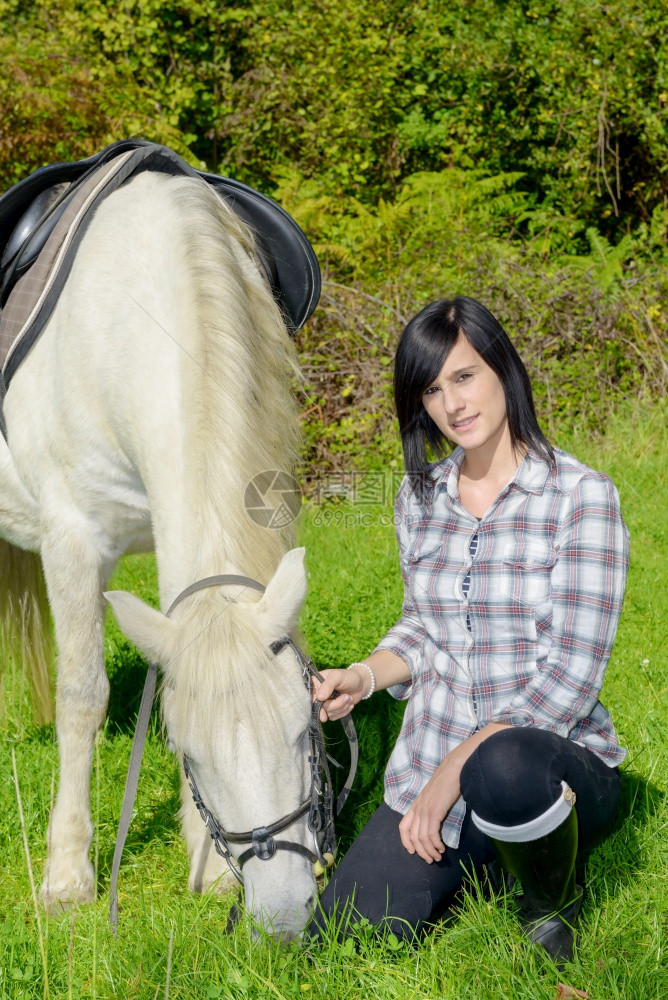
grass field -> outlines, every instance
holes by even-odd
[[[437,928],[416,947],[363,939],[358,951],[331,943],[311,952],[252,939],[243,920],[231,934],[224,933],[232,898],[191,895],[186,888],[187,860],[174,815],[178,807],[177,766],[160,737],[157,717],[147,746],[135,814],[124,857],[120,887],[121,923],[116,939],[109,930],[107,889],[117,819],[145,665],[109,620],[106,654],[113,687],[108,722],[97,742],[93,780],[94,857],[98,878],[99,900],[58,920],[48,919],[32,900],[31,877],[39,885],[45,850],[45,832],[57,774],[57,748],[52,727],[34,727],[13,666],[7,665],[5,711],[0,730],[0,999],[44,997],[220,998],[444,998],[553,1000],[560,981],[596,1000],[658,1000],[668,995],[668,967],[665,954],[668,867],[666,821],[668,719],[664,652],[668,645],[666,499],[668,445],[664,409],[654,407],[633,417],[617,418],[603,443],[575,440],[557,442],[615,479],[632,539],[632,561],[624,611],[602,698],[629,753],[625,763],[622,806],[613,836],[588,859],[578,959],[560,975],[523,943],[511,900],[465,896],[457,920]],[[390,502],[378,496],[379,481],[375,479],[368,503],[339,502],[304,509],[300,539],[307,547],[309,592],[302,620],[303,633],[318,666],[343,665],[368,653],[399,613],[401,594]],[[400,721],[401,707],[382,692],[355,712],[362,750],[359,776],[339,828],[344,849],[380,799],[383,767]],[[131,557],[119,567],[113,585],[155,597],[155,566],[150,557]],[[19,791],[27,842],[25,846],[19,812]]]

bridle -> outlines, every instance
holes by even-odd
[[[224,859],[239,882],[243,885],[242,868],[253,856],[263,861],[270,860],[280,849],[302,855],[314,864],[317,875],[332,864],[336,851],[334,820],[344,806],[353,782],[357,763],[358,745],[354,725],[349,717],[342,721],[351,747],[351,768],[345,785],[334,804],[332,780],[319,717],[320,703],[314,702],[312,706],[309,733],[310,795],[295,810],[269,825],[242,832],[225,831],[203,801],[196,783],[189,760],[185,755],[182,762],[195,804],[210,834],[216,851]],[[274,840],[275,835],[282,833],[304,815],[308,815],[308,827],[313,835],[315,851],[291,840]],[[322,679],[315,667],[289,638],[283,638],[270,646],[276,656],[287,644],[292,648],[300,663],[305,680],[309,687],[311,675]],[[235,865],[230,848],[231,843],[252,845],[238,857]]]
[[[335,822],[347,799],[355,777],[359,752],[357,735],[351,716],[344,717],[341,722],[350,745],[350,770],[344,785],[335,802],[329,762],[340,767],[327,753],[319,716],[321,704],[313,701],[308,729],[309,743],[310,795],[295,810],[269,825],[242,832],[226,831],[204,802],[197,786],[190,760],[184,755],[181,762],[194,802],[211,837],[216,851],[224,860],[241,885],[243,885],[242,867],[253,858],[268,862],[279,851],[289,851],[303,856],[314,864],[315,874],[320,874],[333,863],[336,851]],[[137,721],[110,879],[110,921],[115,931],[118,919],[116,887],[122,852],[136,793],[142,752],[155,690],[157,666],[150,663]],[[174,600],[167,612],[167,617],[183,599],[200,590],[217,586],[241,585],[264,593],[266,588],[258,582],[244,575],[224,574],[204,578],[188,586]],[[292,649],[300,665],[305,686],[310,690],[312,678],[325,680],[310,660],[287,635],[272,643],[270,649],[275,656],[288,646]],[[282,833],[306,814],[309,831],[313,834],[314,851],[292,840],[275,840],[275,835]],[[247,844],[251,846],[234,859],[229,845]]]

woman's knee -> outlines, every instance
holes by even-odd
[[[529,727],[510,727],[492,735],[479,746],[464,766],[460,779],[461,791],[469,809],[489,822],[510,825],[525,823],[549,809],[562,793],[563,762],[559,760],[563,741],[553,733]]]

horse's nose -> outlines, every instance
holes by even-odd
[[[287,944],[302,937],[304,930],[308,926],[316,900],[315,894],[311,893],[305,902],[301,921],[293,919],[296,915],[292,914],[292,920],[288,915],[281,918],[276,917],[271,922],[262,921],[267,937],[278,943]]]

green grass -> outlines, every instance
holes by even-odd
[[[576,962],[560,975],[523,943],[510,900],[465,896],[458,919],[428,935],[416,948],[363,940],[358,954],[331,942],[312,952],[252,940],[244,921],[230,935],[224,932],[232,899],[192,896],[187,889],[187,861],[175,817],[178,804],[177,768],[154,723],[148,743],[134,818],[125,852],[120,884],[121,922],[116,939],[108,927],[108,880],[133,723],[143,678],[143,662],[109,620],[107,645],[112,691],[109,719],[97,742],[93,780],[94,852],[98,876],[99,901],[56,921],[34,907],[11,762],[15,755],[31,864],[38,885],[45,852],[45,831],[57,773],[57,750],[53,728],[32,726],[29,709],[8,672],[7,706],[0,736],[0,998],[80,997],[199,998],[444,998],[553,1000],[560,980],[588,993],[590,1000],[658,1000],[668,994],[665,956],[667,848],[665,795],[668,783],[665,651],[668,645],[666,582],[666,457],[665,410],[655,407],[644,413],[617,419],[604,441],[571,440],[558,443],[614,477],[632,538],[632,559],[625,607],[603,694],[629,756],[624,766],[623,802],[614,834],[587,860],[587,892],[581,920],[581,945]],[[399,613],[401,598],[390,503],[342,503],[304,510],[300,538],[306,546],[310,588],[301,624],[311,652],[319,666],[342,665],[367,653]],[[380,800],[383,767],[401,719],[401,707],[382,692],[355,712],[362,746],[359,776],[339,827],[343,848]],[[155,599],[155,567],[149,557],[131,557],[120,566],[113,584]]]

